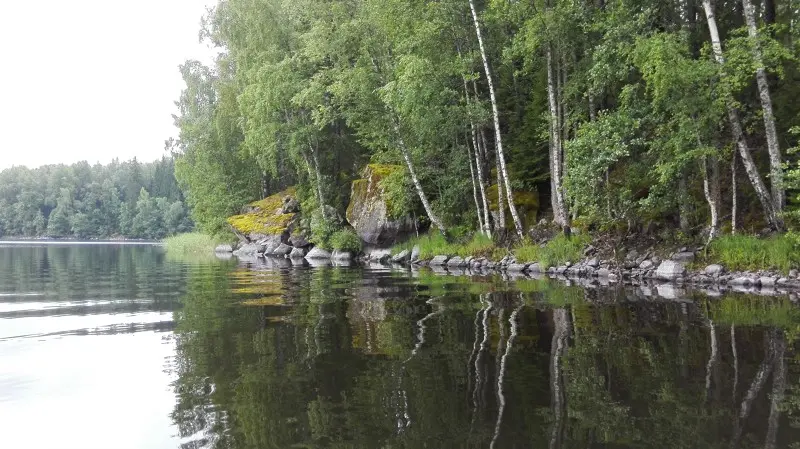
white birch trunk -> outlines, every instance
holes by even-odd
[[[482,206],[483,220],[482,231],[491,238],[492,234],[491,223],[489,216],[489,206],[484,184],[483,165],[481,159],[481,152],[474,121],[470,118],[470,124],[472,143],[475,150],[475,163],[477,170],[478,183]],[[465,91],[465,98],[468,106],[471,103],[466,78],[463,78],[463,82]],[[480,219],[481,209],[479,205],[479,223]],[[477,88],[476,90],[476,101],[477,99]]]
[[[496,181],[498,188],[498,217],[497,222],[495,225],[496,229],[504,230],[506,227],[505,203],[506,205],[504,185],[502,179],[499,157],[495,157],[496,177]],[[485,133],[481,129],[481,140],[484,148],[487,148],[487,141],[485,137]]]
[[[737,156],[735,151],[732,156],[731,169],[731,179],[732,177],[731,185],[732,191],[731,195],[732,199],[732,207],[731,230],[731,235],[736,235],[737,229],[738,201],[738,197],[737,193],[738,189],[737,172]]]
[[[758,42],[757,27],[755,17],[755,7],[750,0],[742,0],[745,19],[748,29],[748,33],[753,42],[753,58],[757,67],[756,77],[760,100],[762,107],[768,149],[770,160],[770,177],[774,207],[777,213],[782,212],[786,200],[783,179],[782,157],[779,145],[769,87],[761,50]]]
[[[703,159],[702,163],[703,175],[704,175],[703,182],[705,196],[708,203],[711,217],[708,242],[711,242],[717,235],[719,227],[720,205],[719,176],[719,167],[718,160],[712,156],[708,156]]]
[[[476,208],[478,224],[478,230],[485,233],[485,227],[483,222],[482,213],[482,209],[478,197],[478,189],[475,177],[475,171],[473,167],[473,162],[472,153],[469,146],[468,141],[466,145],[468,156],[468,161],[469,165],[473,191],[473,195]]]
[[[445,232],[446,229],[434,212],[430,204],[422,186],[417,176],[408,148],[407,148],[400,132],[399,126],[396,121],[396,119],[393,119],[392,125],[397,138],[399,146],[416,190],[425,210],[426,213],[431,221],[441,232]]]
[[[561,134],[558,105],[556,98],[554,79],[554,69],[552,59],[552,51],[549,46],[547,50],[548,97],[550,117],[551,140],[550,151],[551,195],[551,204],[553,209],[554,219],[555,223],[563,228],[568,226],[568,217],[563,195],[563,181],[561,175],[563,164],[561,160]]]
[[[727,99],[728,116],[732,130],[734,139],[738,149],[748,176],[761,203],[768,223],[776,230],[783,230],[783,225],[782,221],[775,211],[771,196],[762,179],[752,158],[751,153],[743,132],[738,112],[732,103],[731,99]],[[712,46],[716,61],[720,64],[724,64],[724,58],[711,0],[702,1],[708,24]]]
[[[506,165],[502,144],[502,139],[500,127],[499,114],[493,82],[488,59],[485,49],[481,30],[473,0],[468,0],[474,24],[489,89],[490,99],[492,107],[496,141],[496,150],[499,161],[503,179],[505,185],[509,210],[513,219],[518,237],[522,240],[524,231],[521,221],[514,202],[513,193]]]

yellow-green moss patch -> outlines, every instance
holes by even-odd
[[[295,213],[280,214],[283,203],[283,199],[288,196],[294,198],[295,194],[294,186],[285,190],[258,201],[249,204],[248,209],[252,212],[233,216],[228,218],[227,222],[237,231],[244,234],[258,233],[262,234],[271,235],[281,234],[287,230],[289,225],[295,217]]]

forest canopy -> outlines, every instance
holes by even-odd
[[[183,202],[183,197],[174,176],[174,160],[168,156],[151,163],[140,163],[135,159],[124,162],[114,161],[107,165],[89,165],[86,161],[70,165],[48,165],[37,168],[14,167],[0,171],[0,236],[24,237],[127,238],[158,239],[174,234],[191,230],[193,226]]]
[[[647,0],[534,1],[454,0],[222,0],[205,16],[201,37],[221,51],[212,67],[191,60],[181,67],[186,87],[179,100],[176,173],[200,228],[214,233],[224,228],[224,218],[248,202],[296,184],[305,209],[325,211],[321,204],[346,209],[350,184],[367,163],[397,164],[406,169],[384,185],[404,213],[419,213],[441,230],[469,227],[490,235],[512,233],[523,238],[527,227],[517,210],[520,196],[539,198],[539,216],[564,228],[606,229],[621,226],[712,238],[725,231],[785,230],[792,225],[800,179],[792,150],[798,143],[792,128],[800,125],[799,3],[788,0],[685,0],[670,2]]]

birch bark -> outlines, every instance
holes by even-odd
[[[482,59],[487,80],[492,108],[496,142],[496,150],[499,161],[507,196],[509,210],[512,216],[517,234],[521,240],[523,237],[523,227],[514,203],[513,193],[506,165],[503,149],[499,118],[499,114],[493,82],[488,60],[484,45],[481,29],[473,0],[468,0],[473,20]]]

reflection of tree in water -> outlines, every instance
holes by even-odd
[[[791,398],[796,374],[784,361],[791,348],[783,327],[733,322],[718,303],[653,301],[630,303],[617,294],[533,283],[522,288],[486,281],[467,283],[453,279],[413,280],[394,274],[324,268],[312,270],[290,269],[261,273],[239,270],[234,274],[206,269],[193,271],[178,322],[178,401],[173,416],[188,447],[231,448],[308,447],[731,447],[782,447],[797,432],[787,425],[781,397]],[[271,300],[257,301],[266,291],[252,287],[269,279]]]

